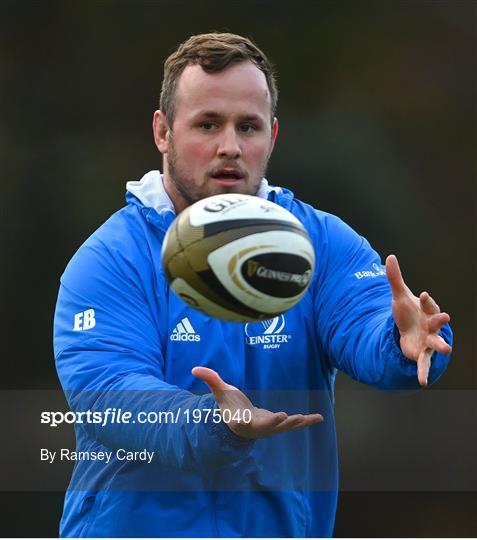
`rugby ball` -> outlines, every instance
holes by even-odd
[[[308,234],[299,220],[285,209],[267,200],[254,196],[239,194],[225,194],[205,198],[186,208],[175,220],[167,231],[162,248],[162,261],[165,274],[174,292],[185,302],[194,308],[216,318],[228,321],[247,322],[271,319],[293,307],[304,295],[312,279],[315,261],[315,253]]]

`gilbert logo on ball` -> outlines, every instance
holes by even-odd
[[[173,290],[185,302],[196,309],[219,319],[240,322],[257,321],[271,319],[291,308],[303,297],[312,279],[315,261],[314,249],[305,229],[298,219],[285,209],[269,201],[253,196],[238,194],[215,195],[199,201],[182,212],[171,225],[165,237],[162,249],[162,260],[165,273]]]

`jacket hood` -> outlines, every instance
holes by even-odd
[[[159,170],[153,170],[144,175],[140,181],[129,181],[126,185],[126,201],[133,202],[134,197],[145,207],[154,209],[159,215],[171,212],[175,214],[174,206],[163,185],[163,176]],[[264,177],[261,181],[257,196],[266,199],[270,198],[271,194],[278,196],[291,194],[293,196],[290,191],[279,187],[269,185],[267,180]]]

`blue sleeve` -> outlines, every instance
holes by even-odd
[[[417,364],[403,355],[399,345],[399,332],[394,323],[391,310],[392,293],[380,258],[367,241],[339,219],[330,215],[325,215],[317,228],[319,237],[316,242],[318,266],[315,294],[316,326],[324,351],[333,367],[346,373],[355,380],[383,389],[420,389],[417,379]],[[435,382],[446,369],[451,357],[434,352],[429,375],[429,384]],[[445,324],[440,333],[447,343],[452,344],[452,333],[449,326]]]
[[[147,261],[148,243],[139,246],[126,240],[120,250],[112,250],[93,235],[71,261],[62,277],[55,315],[54,342],[57,371],[72,411],[105,411],[108,407],[131,412],[134,419],[139,411],[172,412],[176,421],[169,423],[144,424],[128,423],[99,425],[90,423],[84,425],[89,438],[111,449],[154,450],[156,458],[166,465],[189,470],[216,468],[241,458],[246,454],[252,443],[234,435],[223,422],[214,423],[211,415],[206,423],[188,423],[181,411],[199,409],[218,408],[211,394],[200,396],[165,382],[160,326],[165,323],[166,312],[165,285],[157,277],[152,264]],[[140,244],[138,237],[134,242]]]

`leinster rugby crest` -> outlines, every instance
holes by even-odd
[[[287,344],[291,339],[291,335],[286,333],[286,323],[285,316],[282,314],[272,319],[255,323],[247,323],[245,326],[245,337],[247,345],[254,347],[259,347],[265,349],[279,349],[283,344]]]

